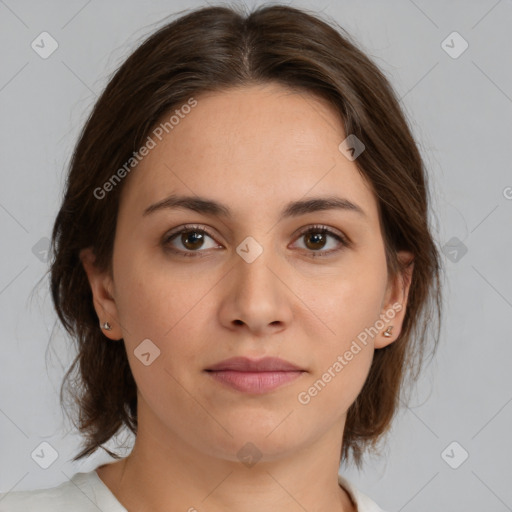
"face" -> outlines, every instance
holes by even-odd
[[[376,199],[353,162],[337,149],[346,136],[336,112],[324,100],[271,83],[196,96],[197,105],[160,139],[127,178],[122,192],[114,245],[112,278],[95,270],[90,250],[83,250],[82,260],[90,282],[99,319],[113,325],[112,331],[103,331],[110,339],[124,339],[130,365],[138,388],[139,424],[164,442],[179,440],[210,456],[234,460],[245,443],[252,442],[266,459],[279,458],[309,445],[331,431],[341,440],[346,412],[359,393],[368,374],[374,352],[392,342],[400,332],[408,292],[399,279],[388,276]],[[300,371],[283,372],[206,371],[218,363],[234,357],[258,359],[275,356],[295,365]],[[221,208],[194,203],[147,209],[171,196],[213,201]],[[313,199],[331,199],[352,207],[331,207]],[[392,324],[394,329],[389,339],[381,333]]]

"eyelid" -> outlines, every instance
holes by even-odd
[[[352,242],[347,235],[340,231],[334,228],[332,228],[326,225],[318,224],[314,224],[300,229],[297,237],[307,234],[311,232],[324,232],[330,235],[335,237],[339,237],[347,246],[352,245]]]
[[[301,229],[298,234],[295,240],[299,240],[301,237],[310,233],[319,233],[326,234],[337,240],[336,241],[342,246],[334,249],[322,250],[315,251],[304,249],[306,257],[313,258],[327,258],[339,255],[343,250],[352,248],[353,243],[345,234],[334,228],[324,225],[314,224]]]
[[[187,224],[183,225],[180,225],[164,235],[162,242],[163,246],[168,246],[172,238],[184,232],[195,232],[193,231],[203,232],[211,238],[217,243],[216,236],[210,231],[209,227],[204,225],[198,224]],[[176,253],[183,254],[195,254],[200,253],[206,251],[184,251],[179,249],[171,248],[170,250]]]
[[[213,232],[210,232],[209,227],[205,225],[199,224],[185,224],[176,227],[169,232],[164,235],[164,241],[171,238],[175,235],[180,233],[184,231],[195,231],[193,230],[204,232],[210,236],[210,237],[214,238]]]

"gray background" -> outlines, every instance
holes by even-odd
[[[409,405],[397,416],[381,457],[369,457],[361,474],[351,467],[343,472],[387,511],[512,511],[511,427],[512,285],[512,176],[509,150],[512,131],[512,4],[511,0],[453,1],[449,2],[420,0],[372,1],[323,1],[290,3],[329,15],[349,31],[390,78],[408,115],[431,176],[435,211],[434,232],[442,247],[453,239],[443,258],[446,266],[445,322],[436,359],[426,369]],[[160,25],[162,19],[184,8],[207,5],[203,2],[157,1],[0,1],[0,42],[2,46],[0,76],[0,174],[0,211],[1,241],[0,262],[1,375],[0,418],[0,492],[57,485],[78,471],[87,471],[111,458],[100,452],[83,463],[69,463],[80,441],[59,409],[58,393],[61,379],[73,356],[60,326],[54,328],[55,318],[46,281],[30,295],[46,268],[44,247],[59,205],[67,165],[79,131],[109,76],[142,39]],[[60,46],[48,59],[42,59],[30,46],[42,31],[48,31]],[[440,44],[455,30],[470,44],[466,51],[453,59]],[[47,441],[59,455],[48,469],[42,469],[30,455]],[[447,39],[453,53],[461,50],[461,40]],[[470,457],[456,469],[451,468],[461,462],[464,449]],[[444,451],[455,440],[456,449]]]

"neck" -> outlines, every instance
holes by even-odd
[[[259,451],[247,445],[242,459],[229,460],[216,454],[207,454],[188,443],[154,421],[145,423],[139,410],[138,434],[131,454],[118,462],[101,466],[96,472],[124,507],[129,511],[149,509],[156,512],[173,510],[221,512],[243,510],[247,512],[259,512],[267,509],[283,512],[296,511],[300,508],[307,511],[324,510],[340,512],[352,512],[356,510],[348,494],[338,483],[339,458],[343,426],[338,424],[315,441],[288,454],[265,456],[258,460]]]

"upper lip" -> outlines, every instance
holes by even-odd
[[[274,357],[265,357],[261,359],[252,359],[245,357],[234,357],[220,362],[206,369],[208,371],[216,371],[227,370],[251,372],[290,371],[302,371],[301,368],[285,360]]]

